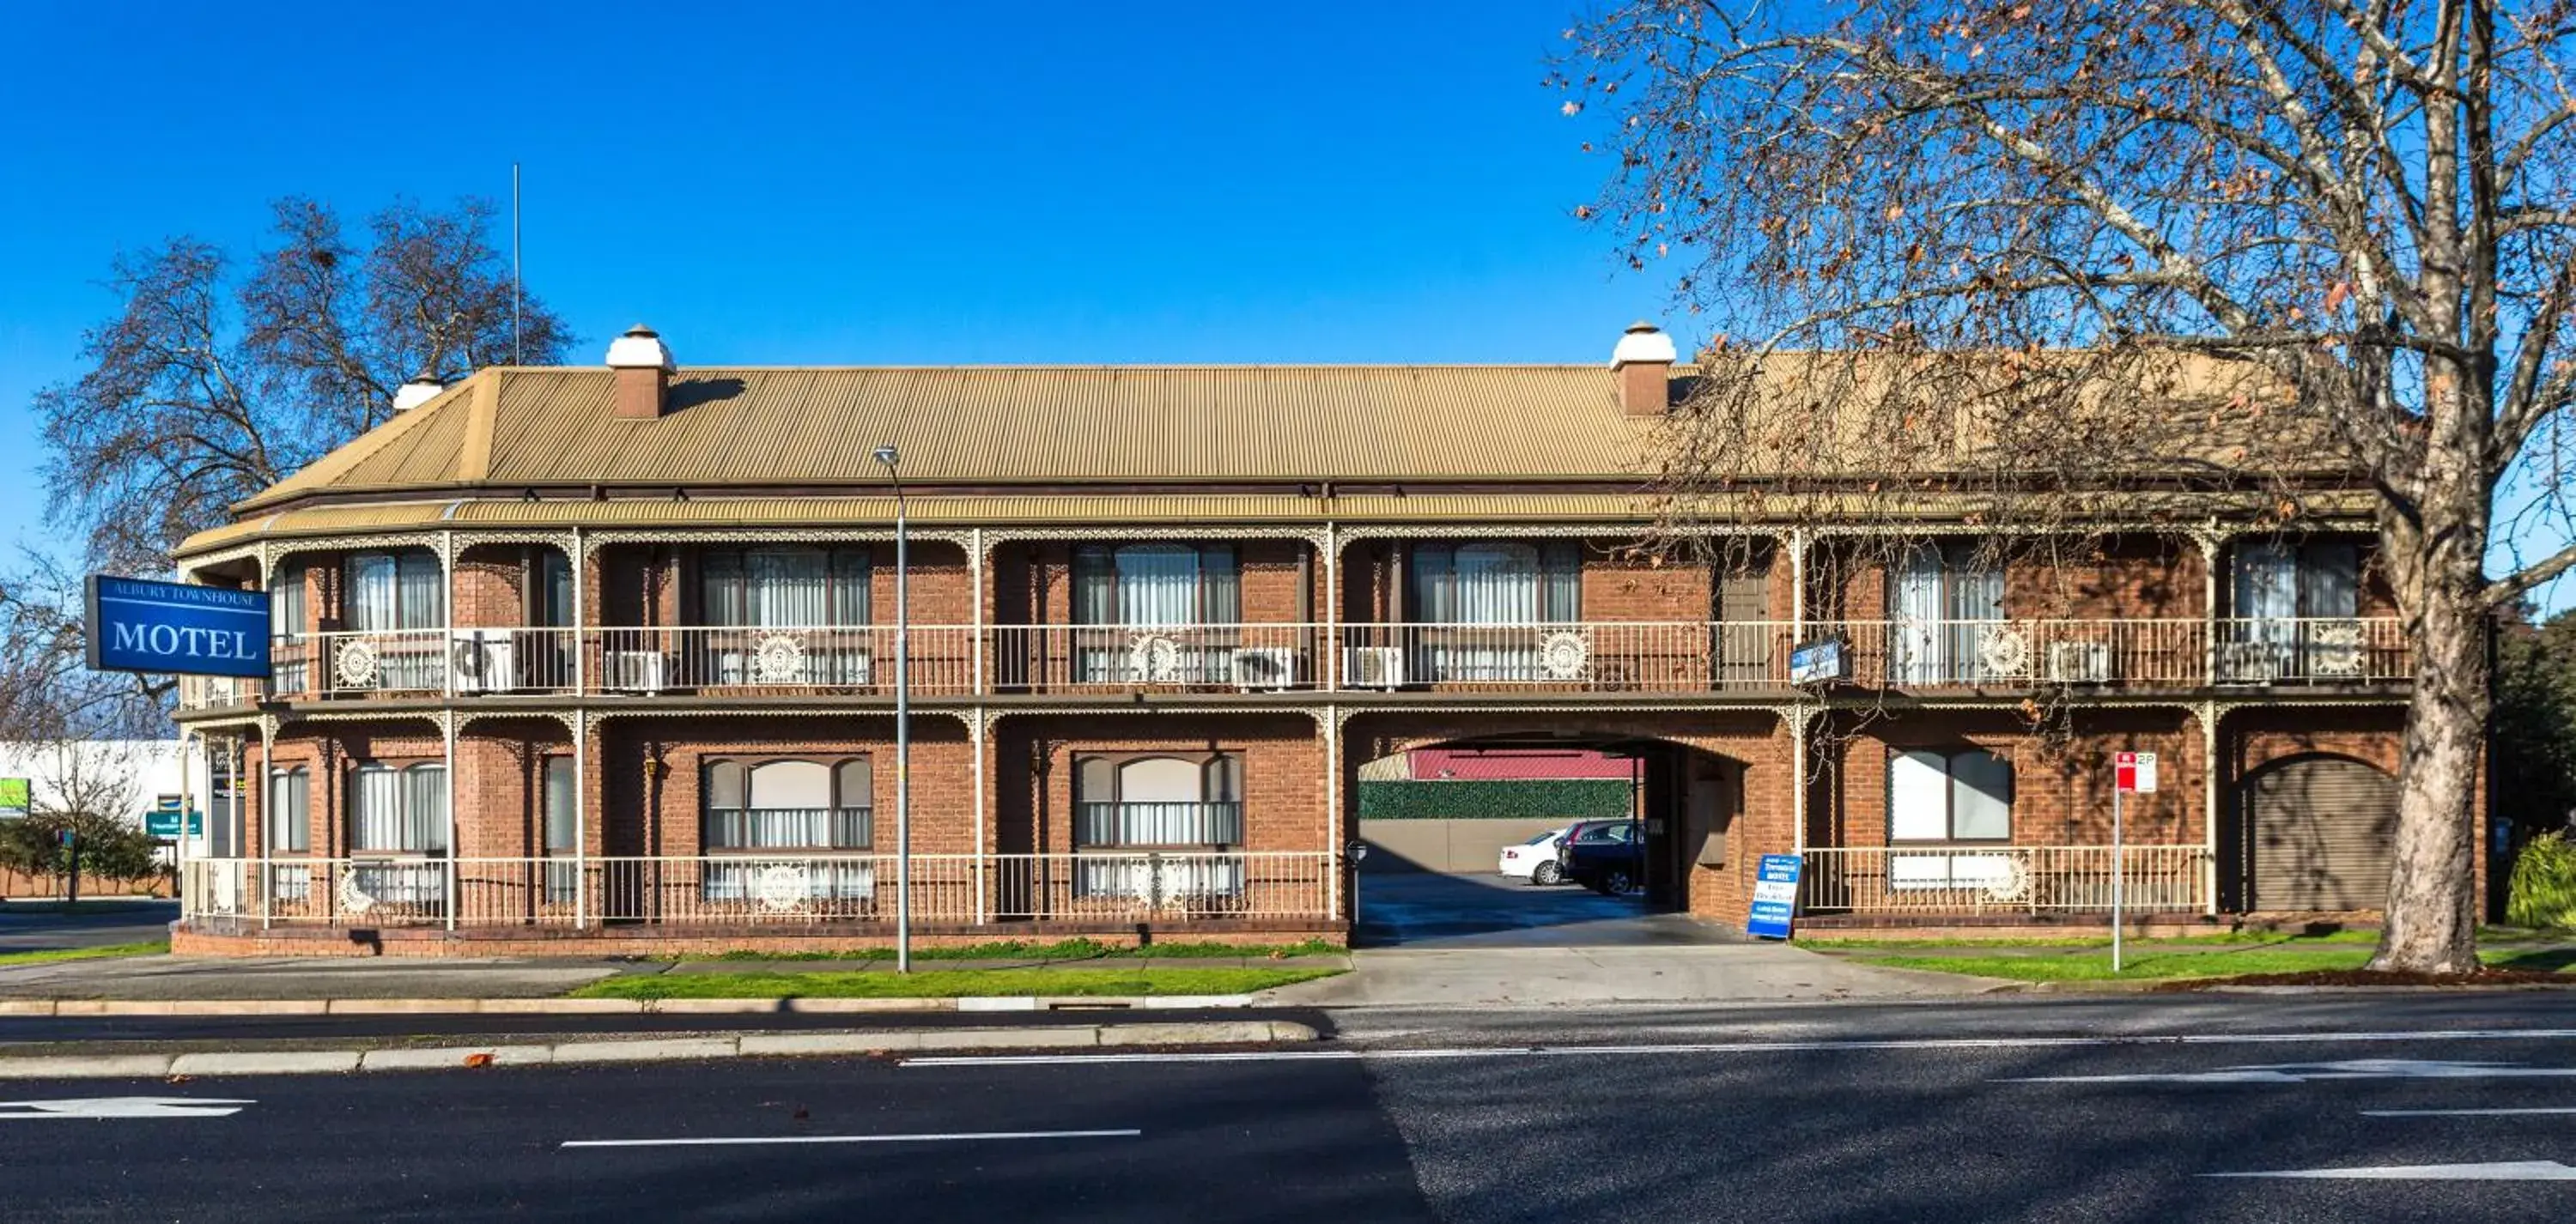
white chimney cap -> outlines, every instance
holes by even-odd
[[[425,403],[439,395],[446,388],[433,372],[424,370],[399,387],[393,396],[393,407],[397,414]]]
[[[612,342],[607,352],[605,364],[612,368],[656,368],[666,371],[675,371],[676,365],[669,348],[651,328],[639,323]]]
[[[1669,366],[1675,361],[1672,340],[1661,328],[1639,320],[1628,325],[1628,335],[1620,335],[1617,348],[1610,349],[1610,368],[1625,366],[1634,361],[1661,361]]]
[[[1612,360],[1613,368],[1633,363],[1654,363],[1673,364],[1677,359],[1676,349],[1670,337],[1651,323],[1640,321],[1629,326],[1615,348]]]

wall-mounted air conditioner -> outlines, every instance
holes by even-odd
[[[604,656],[604,673],[602,687],[606,690],[649,694],[660,693],[667,685],[667,658],[658,651],[607,651]]]
[[[1385,646],[1348,647],[1345,651],[1343,682],[1346,688],[1396,689],[1406,684],[1403,649],[1399,647]]]
[[[1281,691],[1296,685],[1297,652],[1292,647],[1246,647],[1234,649],[1230,654],[1231,680],[1242,691]]]
[[[450,659],[454,672],[454,690],[461,694],[509,692],[516,687],[515,650],[512,632],[506,629],[471,628],[452,630]]]
[[[2096,642],[2058,642],[2049,644],[2046,656],[2049,681],[2060,683],[2106,683],[2112,680],[2112,653],[2109,644]]]

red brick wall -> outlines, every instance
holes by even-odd
[[[1336,844],[1324,804],[1325,768],[1323,746],[1312,718],[1298,714],[1012,715],[999,722],[994,738],[998,846],[1006,853],[1061,853],[1073,850],[1074,756],[1095,752],[1240,752],[1244,758],[1245,848],[1254,851],[1317,851]]]
[[[1899,713],[1871,712],[1820,721],[1814,749],[1820,765],[1811,791],[1809,845],[1871,847],[1888,845],[1887,794],[1889,757],[1895,751],[1983,748],[2012,763],[2011,841],[2023,845],[2108,845],[2111,801],[2111,753],[2150,750],[2159,756],[2159,791],[2124,800],[2125,836],[2134,844],[2202,844],[2205,837],[2201,730],[2182,710],[2074,710],[2070,734],[2061,740],[2034,735],[2020,715],[2007,711],[1910,710]]]

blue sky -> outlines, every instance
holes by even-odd
[[[79,334],[114,306],[100,284],[113,253],[183,231],[248,250],[275,195],[306,192],[359,216],[394,197],[507,196],[511,162],[524,164],[526,278],[581,334],[575,357],[594,361],[613,334],[640,319],[662,330],[683,362],[1604,361],[1626,321],[1667,313],[1664,287],[1615,264],[1607,237],[1570,218],[1606,172],[1540,80],[1577,0],[1515,0],[1242,6],[1197,3],[705,4],[165,5],[144,16],[125,5],[20,0],[11,11],[16,56],[0,92],[0,451],[33,454],[32,392],[75,372]],[[0,541],[36,526],[40,492],[24,487],[0,504]]]

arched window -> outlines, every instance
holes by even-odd
[[[1239,753],[1089,755],[1077,758],[1075,768],[1076,848],[1171,847],[1201,848],[1236,845],[1242,841],[1243,760]]]
[[[702,827],[704,847],[710,851],[768,849],[864,849],[872,847],[872,765],[866,756],[831,762],[803,759],[753,761],[717,760],[703,766]]]
[[[1890,842],[2010,841],[2013,770],[2009,759],[1980,748],[1950,751],[1910,750],[1893,753],[1889,763],[1887,821]]]

